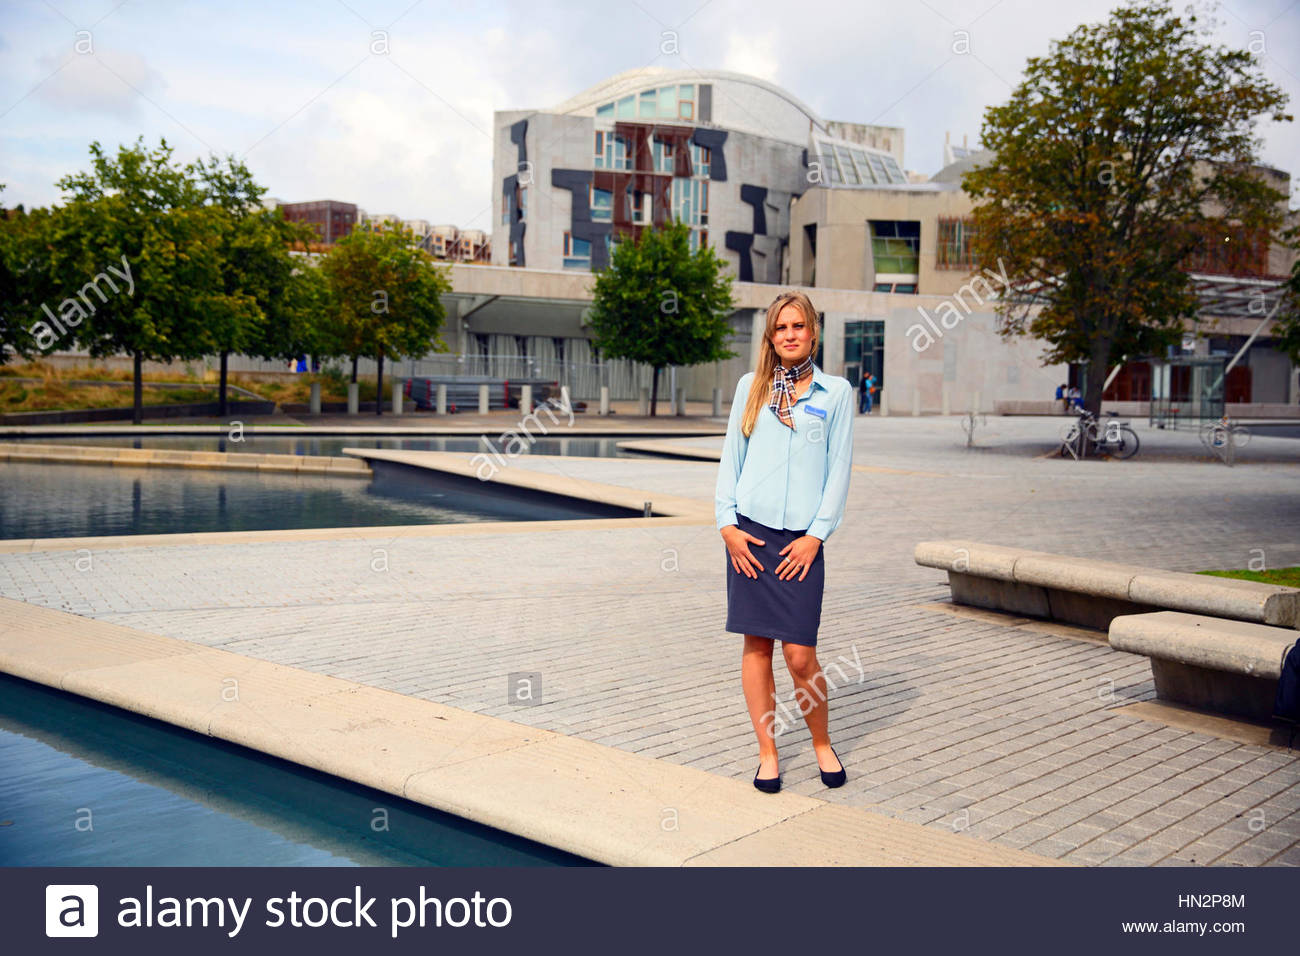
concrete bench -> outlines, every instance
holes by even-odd
[[[1283,628],[1300,628],[1300,589],[1233,579],[1172,571],[961,540],[921,541],[914,550],[916,564],[947,571],[953,602],[1038,617],[1056,619],[1105,631],[1116,616],[1170,610],[1227,618]]]
[[[1265,721],[1271,717],[1283,660],[1300,635],[1296,630],[1170,611],[1115,617],[1111,622],[1108,637],[1112,648],[1149,657],[1158,698]]]

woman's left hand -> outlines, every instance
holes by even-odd
[[[812,562],[816,557],[822,544],[821,539],[810,535],[805,535],[787,544],[779,553],[785,556],[774,569],[781,580],[788,580],[798,573],[800,582],[804,579]]]

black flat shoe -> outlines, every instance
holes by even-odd
[[[829,772],[819,769],[822,782],[827,788],[837,788],[845,784],[847,776],[842,762],[832,746],[832,751],[838,761],[841,765],[841,769],[834,772]]]
[[[755,788],[765,793],[775,793],[779,792],[781,785],[781,780],[780,775],[772,778],[758,778],[757,771],[753,782]]]

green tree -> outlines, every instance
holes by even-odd
[[[725,349],[729,330],[727,316],[733,305],[730,276],[723,273],[725,265],[707,245],[691,252],[689,226],[676,220],[661,228],[643,229],[636,241],[619,242],[612,253],[610,265],[596,276],[589,322],[595,334],[595,345],[606,358],[625,358],[652,366],[651,416],[655,416],[660,371],[669,365],[688,366],[732,357],[736,354]]]
[[[1287,199],[1253,171],[1258,143],[1252,132],[1257,116],[1288,122],[1285,93],[1262,78],[1254,53],[1208,45],[1199,34],[1196,14],[1177,17],[1166,2],[1147,1],[1118,8],[1105,23],[1080,26],[1062,41],[1054,41],[1049,56],[1031,58],[1008,103],[987,109],[980,137],[995,158],[964,176],[963,186],[975,200],[975,261],[1009,275],[1013,288],[999,300],[1000,332],[1006,337],[1027,334],[1047,342],[1043,363],[1086,362],[1085,406],[1099,414],[1103,382],[1111,364],[1129,356],[1157,353],[1180,337],[1184,319],[1195,314],[1198,302],[1183,265],[1216,221],[1247,234],[1279,228]]]
[[[97,142],[91,144],[92,170],[63,177],[58,184],[65,192],[65,205],[55,210],[50,250],[52,270],[66,297],[59,305],[59,317],[67,327],[57,341],[72,337],[96,357],[125,353],[133,357],[134,423],[143,422],[143,362],[195,359],[211,352],[213,323],[250,323],[255,312],[247,300],[231,300],[223,290],[221,242],[226,221],[219,207],[205,204],[204,186],[190,172],[171,161],[172,150],[163,139],[157,149],[146,149],[141,138],[133,148],[119,147],[117,157],[109,157]]]
[[[1274,318],[1274,336],[1278,349],[1288,355],[1293,364],[1300,365],[1300,223],[1286,231],[1285,235],[1294,258],[1291,274],[1282,291],[1283,299]]]
[[[376,228],[357,227],[328,251],[320,265],[327,288],[320,342],[321,353],[352,358],[352,381],[356,383],[358,360],[362,355],[374,357],[377,363],[377,414],[383,414],[383,366],[385,358],[416,357],[448,348],[439,333],[446,314],[440,296],[452,289],[446,271],[435,266],[429,253],[417,246],[415,234],[399,224],[382,224]]]
[[[40,208],[27,212],[20,206],[11,210],[0,208],[0,364],[6,363],[12,353],[28,359],[39,351],[32,328],[42,318],[41,305],[52,297],[55,288],[50,271],[48,248],[51,226],[50,211]]]

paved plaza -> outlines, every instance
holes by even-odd
[[[777,655],[777,692],[790,726],[779,738],[785,789],[1068,862],[1089,865],[1300,865],[1300,751],[1243,743],[1138,717],[1125,707],[1155,697],[1148,659],[1110,650],[1102,634],[951,608],[944,575],[912,561],[918,540],[960,538],[1177,570],[1300,565],[1300,441],[1256,433],[1232,469],[1208,459],[1194,433],[1155,431],[1138,422],[1144,452],[1131,461],[1071,461],[1049,456],[1061,419],[989,417],[976,426],[976,448],[967,448],[959,417],[857,417],[853,477],[844,521],[826,544],[826,590],[818,653],[831,681],[831,732],[850,779],[839,791],[821,787],[806,728],[795,715],[791,684]],[[726,558],[711,516],[716,462],[681,459],[543,459],[521,456],[508,465],[697,500],[703,517],[578,523],[537,534],[525,523],[429,537],[396,529],[317,540],[242,540],[201,546],[96,548],[92,571],[75,570],[76,552],[52,550],[0,554],[0,595],[406,694],[747,781],[757,767],[756,746],[739,687],[740,636],[724,632]],[[510,674],[540,675],[541,703],[522,707],[508,697]],[[696,449],[718,449],[721,436],[682,438]]]

